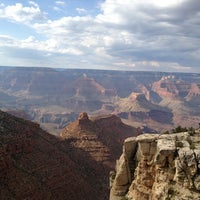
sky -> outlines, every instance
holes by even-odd
[[[60,0],[56,1],[52,0],[45,1],[33,0],[35,1],[21,0],[0,0],[0,66],[33,66],[40,67],[94,69],[104,69],[146,71],[189,72],[200,72],[200,0]]]

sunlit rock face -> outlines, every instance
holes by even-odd
[[[145,134],[126,139],[124,143],[122,154],[116,165],[116,173],[112,172],[112,177],[110,177],[111,186],[110,195],[110,200],[126,199],[131,200],[150,200],[180,199],[184,200],[189,199],[200,199],[200,183],[199,185],[200,177],[200,130],[196,130],[194,134],[190,132],[186,132],[170,134]]]

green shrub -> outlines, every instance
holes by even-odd
[[[191,138],[189,137],[187,137],[187,142],[191,145],[193,142]]]
[[[195,148],[195,144],[193,143],[191,144],[190,145],[190,149],[194,150]]]
[[[182,148],[183,146],[183,142],[179,141],[176,141],[176,147],[178,147]]]
[[[172,131],[173,133],[177,133],[184,132],[188,131],[186,127],[184,127],[184,128],[179,125],[180,126],[178,126],[174,129]]]
[[[168,195],[172,196],[176,193],[175,192],[173,188],[169,188],[168,193]]]
[[[166,131],[161,134],[170,134],[170,132],[168,131]]]
[[[192,127],[191,126],[188,130],[188,133],[191,135],[189,136],[193,136],[195,133],[195,129]]]
[[[124,196],[120,199],[123,200],[128,200],[126,196]]]

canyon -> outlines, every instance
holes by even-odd
[[[39,123],[42,128],[55,135],[59,135],[60,131],[71,122],[77,119],[78,115],[82,112],[87,112],[90,116],[94,116],[112,114],[119,116],[124,123],[143,129],[144,132],[160,132],[171,129],[179,125],[188,127],[197,125],[200,120],[200,114],[199,110],[200,102],[200,78],[199,74],[179,73],[153,72],[116,71],[102,70],[76,69],[62,69],[14,67],[4,67],[0,72],[0,108],[17,116],[24,116],[25,118]]]
[[[181,199],[185,200],[190,197],[199,199],[199,132],[198,125],[200,121],[200,78],[199,74],[194,74],[154,72],[133,72],[69,69],[29,68],[21,67],[13,68],[5,67],[0,70],[0,180],[1,186],[0,199],[83,199],[83,196],[87,199],[108,200],[110,195],[110,200],[133,199],[137,200],[158,199]],[[177,133],[171,133],[177,125],[188,127],[194,126],[196,130],[189,128],[185,132]],[[185,187],[184,194],[179,191],[180,187]],[[110,189],[109,186],[109,173],[110,175]]]

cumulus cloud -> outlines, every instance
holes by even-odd
[[[197,67],[200,59],[192,60],[192,54],[199,50],[198,43],[199,45],[199,38],[200,32],[198,20],[200,15],[199,8],[200,4],[193,0],[189,1],[184,0],[180,1],[177,0],[170,4],[170,1],[159,1],[161,4],[154,0],[144,1],[146,0],[137,1],[125,0],[127,1],[113,0],[107,0],[101,5],[102,13],[97,16],[97,22],[110,26],[120,34],[122,30],[126,30],[129,36],[129,43],[120,42],[120,39],[116,40],[109,49],[111,54],[116,57],[120,57],[128,58],[132,55],[134,60],[142,60],[146,59],[148,61],[154,60],[170,62],[178,62],[181,64],[192,64]]]
[[[0,10],[0,18],[4,18],[12,21],[13,22],[28,23],[35,20],[39,21],[45,19],[45,13],[41,11],[37,3],[33,2],[34,1],[29,1],[29,5],[31,6],[23,6],[23,4],[19,3],[14,4],[16,5],[11,5],[7,6],[1,5]]]
[[[100,4],[100,11],[94,16],[84,15],[87,11],[82,8],[75,8],[79,16],[64,16],[55,20],[51,19],[40,21],[38,19],[44,19],[45,15],[34,1],[29,1],[30,6],[26,7],[19,3],[11,6],[0,5],[0,16],[12,20],[23,23],[29,23],[29,27],[36,31],[36,33],[43,36],[46,40],[40,40],[33,36],[28,37],[23,40],[11,40],[10,43],[17,44],[22,48],[32,49],[38,52],[45,51],[44,55],[48,56],[49,60],[54,60],[58,64],[59,60],[69,66],[80,67],[80,65],[84,67],[90,67],[139,70],[142,69],[146,70],[181,71],[198,71],[200,60],[200,37],[199,19],[200,15],[200,4],[195,0],[171,0],[167,1],[163,0],[123,0],[106,0]],[[56,1],[54,9],[59,10],[61,6],[65,5],[65,1]]]

